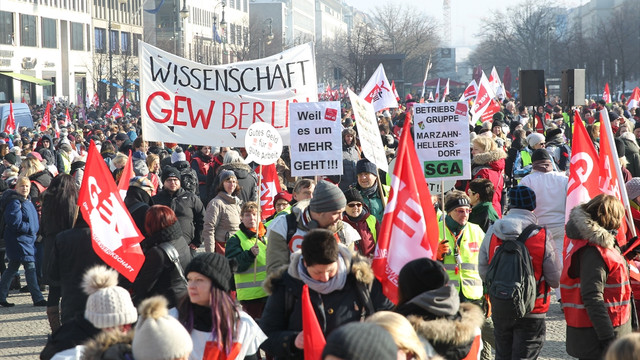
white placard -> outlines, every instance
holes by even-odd
[[[426,180],[430,183],[442,180],[471,179],[470,160],[470,140],[467,113],[467,104],[463,102],[446,102],[444,103],[425,103],[415,104],[413,109],[414,121],[413,126],[416,151]]]
[[[201,145],[228,146],[243,146],[246,131],[255,122],[267,122],[279,131],[285,145],[289,145],[289,122],[288,105],[292,102],[317,101],[317,85],[313,45],[309,43],[288,49],[281,53],[265,58],[216,66],[203,65],[177,56],[140,41],[139,45],[141,112],[142,129],[146,140]]]
[[[348,92],[356,122],[358,135],[363,153],[366,158],[380,169],[388,173],[388,165],[386,156],[373,106],[369,103],[348,89]]]
[[[291,176],[342,175],[343,170],[342,163],[341,108],[339,102],[292,103],[289,108],[291,123],[291,131],[290,135],[291,141]]]
[[[279,133],[272,125],[262,122],[257,122],[248,127],[245,137],[245,148],[247,152],[247,158],[244,160],[248,163],[253,161],[261,165],[267,165],[274,164],[281,155],[283,147],[283,143]]]

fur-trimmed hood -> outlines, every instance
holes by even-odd
[[[132,349],[133,331],[130,331],[126,334],[116,330],[112,331],[103,331],[94,338],[88,341],[85,345],[82,358],[85,359],[127,359],[126,354],[129,354],[131,359]]]
[[[469,303],[461,303],[459,310],[460,316],[452,320],[445,317],[438,318],[431,320],[427,320],[420,316],[410,314],[407,318],[415,329],[417,334],[426,339],[432,344],[448,344],[452,346],[462,346],[471,342],[476,335],[479,328],[481,328],[485,320],[482,310],[476,305]]]
[[[572,239],[581,239],[586,240],[591,243],[606,248],[613,248],[615,243],[615,236],[610,232],[601,226],[588,215],[581,206],[576,206],[571,211],[569,220],[566,226],[566,236]]]
[[[487,152],[474,155],[473,160],[473,164],[480,165],[485,165],[490,166],[493,170],[503,170],[505,165],[505,161],[507,154],[501,149],[499,148],[495,150],[491,150]]]
[[[360,255],[356,252],[352,252],[345,246],[339,243],[339,250],[345,262],[346,267],[350,269],[350,273],[360,282],[368,285],[372,284],[375,277],[372,270],[368,259]],[[274,288],[274,283],[281,279],[286,272],[293,278],[300,280],[298,273],[297,265],[302,257],[301,251],[299,250],[292,254],[290,263],[282,266],[267,276],[263,283],[263,287],[267,294],[272,295]]]

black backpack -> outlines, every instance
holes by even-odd
[[[570,163],[571,151],[570,147],[566,144],[562,144],[564,145],[559,146],[560,154],[558,165],[559,170],[561,171],[565,171],[569,169]]]
[[[496,251],[494,256],[489,265],[485,281],[487,290],[492,306],[492,316],[502,318],[517,319],[521,318],[533,310],[537,294],[537,284],[530,255],[525,243],[533,231],[542,227],[535,224],[531,224],[525,228],[515,241],[503,241]]]
[[[180,161],[173,164],[180,173],[181,179],[180,177],[181,187],[189,192],[199,195],[199,184],[197,174],[194,169],[191,168],[188,162],[184,161]]]

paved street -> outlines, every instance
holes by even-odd
[[[29,294],[22,294],[12,290],[7,301],[17,304],[12,308],[0,308],[0,359],[30,360],[39,358],[39,354],[45,344],[49,328],[44,307],[37,308],[33,306]],[[558,303],[554,300],[548,313],[547,330],[547,341],[543,349],[541,359],[568,359],[565,349],[564,335],[565,329],[563,316]]]

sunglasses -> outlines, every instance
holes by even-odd
[[[473,211],[471,209],[467,208],[459,208],[454,210],[459,214],[469,214]]]
[[[350,203],[346,205],[351,208],[356,207],[356,206],[361,207],[363,206],[362,203]]]

